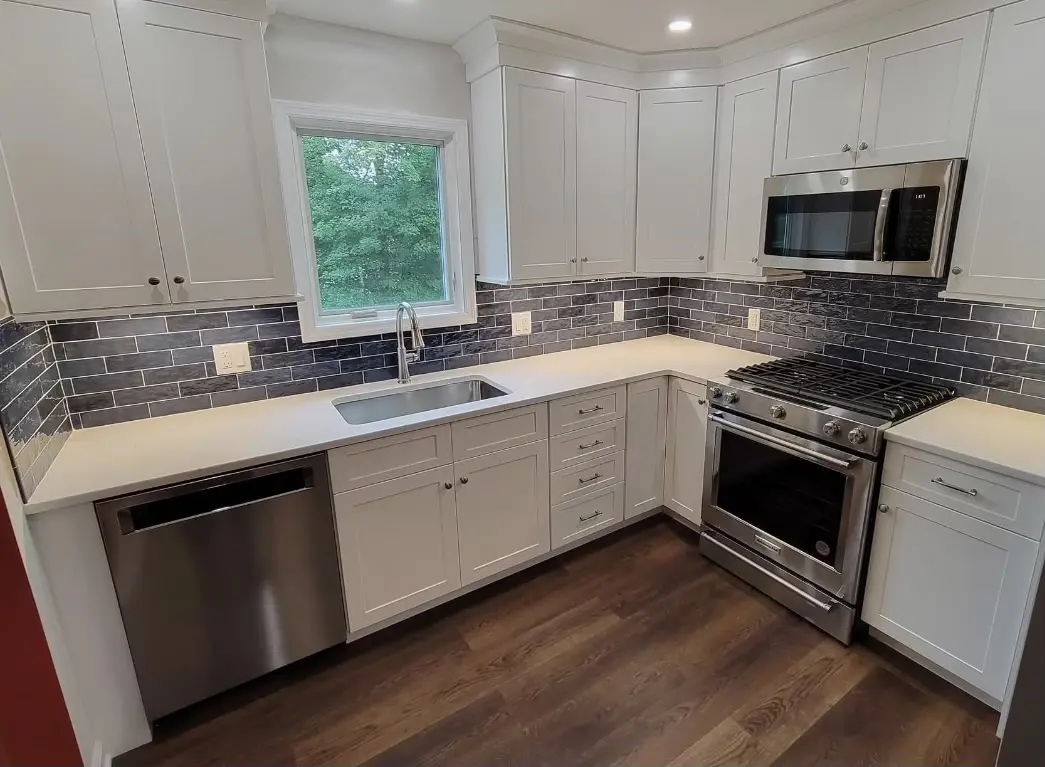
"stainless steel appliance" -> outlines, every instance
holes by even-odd
[[[322,454],[100,502],[96,509],[146,713],[150,721],[347,639],[347,632],[326,458]]]
[[[953,160],[772,177],[764,181],[761,255],[756,260],[764,267],[932,277],[943,277],[950,257],[966,161]]]
[[[727,379],[711,382],[701,551],[845,643],[850,642],[855,618],[885,430],[896,422],[955,396],[953,390],[943,386],[836,367],[805,358],[787,358],[727,372]]]

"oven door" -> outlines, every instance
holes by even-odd
[[[730,413],[715,411],[709,416],[703,521],[842,600],[855,604],[862,564],[862,553],[877,466],[873,460],[814,442],[762,423]]]

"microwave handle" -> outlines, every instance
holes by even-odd
[[[878,212],[876,219],[873,244],[873,261],[878,262],[884,261],[884,246],[885,230],[887,222],[891,197],[893,190],[892,188],[882,189]]]

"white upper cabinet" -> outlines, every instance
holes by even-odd
[[[764,179],[772,174],[775,116],[777,105],[778,73],[774,71],[727,84],[721,91],[720,98],[715,168],[711,270],[716,273],[735,275],[760,275],[761,271],[757,264],[759,254],[762,204]]]
[[[580,275],[606,275],[625,274],[634,271],[638,124],[638,93],[631,90],[579,81],[577,85],[577,255]]]
[[[861,100],[867,61],[867,47],[860,47],[782,69],[780,75],[773,172],[777,175],[851,167],[854,161],[860,122]]]
[[[873,44],[869,49],[857,154],[857,166],[892,164],[963,157],[967,155],[990,14],[984,13]]]
[[[168,303],[169,294],[116,12],[111,0],[0,0],[0,139],[0,263],[13,312],[24,313]]]
[[[709,250],[717,87],[700,87],[644,91],[640,92],[640,118],[636,256],[636,270],[640,273],[688,274],[707,271],[707,255]]]
[[[1040,179],[1045,161],[1045,101],[1040,97],[1045,69],[1045,0],[1027,0],[995,11],[975,124],[948,288],[948,292],[973,296],[1045,301],[1045,260],[1039,256],[1045,237],[1045,190]]]
[[[294,286],[276,154],[261,24],[255,21],[140,0],[119,0],[121,25],[172,298],[174,303],[293,295]]]

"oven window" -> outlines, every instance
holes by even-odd
[[[767,216],[765,254],[788,257],[857,260],[872,260],[875,228],[881,200],[881,193],[876,191],[847,193],[827,193],[769,198]]]
[[[821,561],[834,567],[837,559],[847,477],[841,474],[723,429],[720,433],[719,481],[716,505],[727,512]]]

